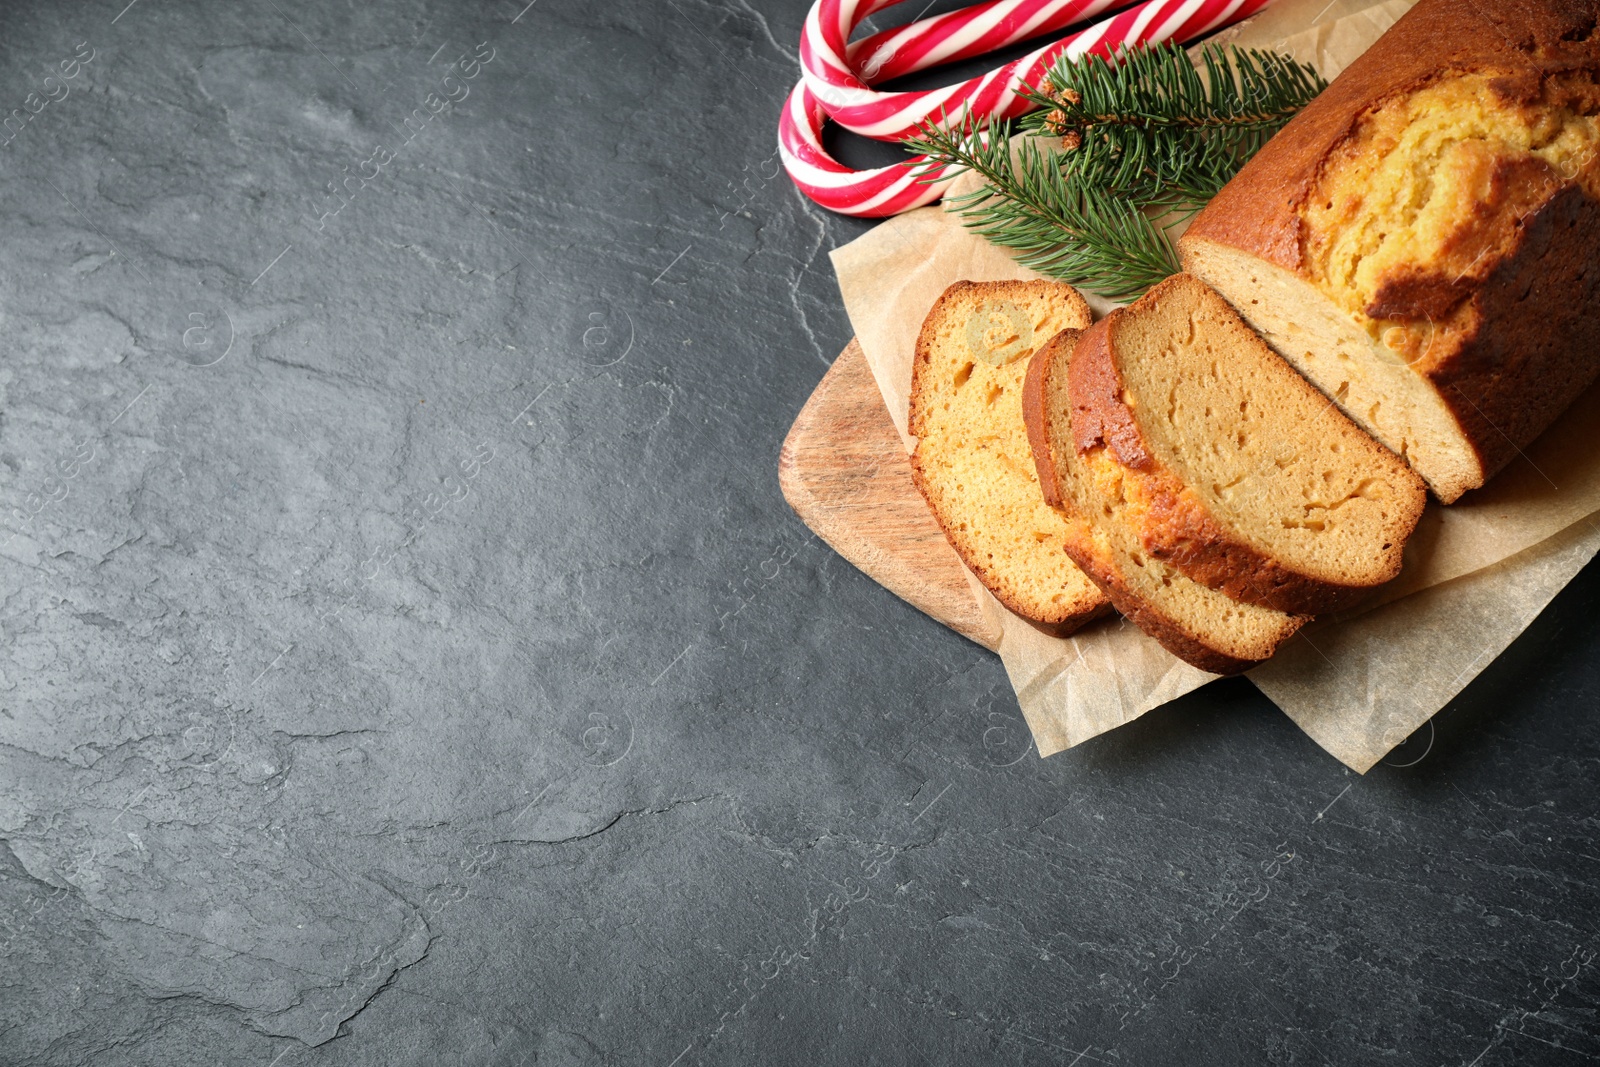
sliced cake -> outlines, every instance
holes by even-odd
[[[1195,581],[1171,564],[1150,554],[1137,535],[1128,513],[1127,468],[1103,445],[1094,445],[1080,454],[1076,447],[1068,379],[1076,337],[1068,332],[1051,339],[1032,357],[1024,388],[1024,415],[1043,491],[1064,517],[1066,551],[1107,594],[1116,608],[1176,656],[1207,672],[1236,674],[1268,658],[1309,618],[1239,601]]]
[[[956,283],[945,291],[927,316],[916,345],[908,427],[918,441],[911,459],[914,480],[953,547],[976,577],[1013,613],[1051,634],[1064,636],[1110,608],[1108,599],[1062,549],[1067,527],[1063,516],[1044,502],[1021,411],[1023,379],[1036,346],[1061,331],[1087,328],[1092,315],[1081,295],[1068,285],[1044,282]]]
[[[1243,601],[1294,613],[1317,613],[1345,607],[1399,574],[1404,545],[1426,505],[1426,486],[1401,459],[1368,436],[1273,351],[1220,296],[1199,280],[1181,273],[1156,286],[1135,304],[1112,313],[1077,341],[1068,386],[1077,452],[1099,449],[1120,466],[1124,519],[1149,555],[1174,566],[1193,580]]]

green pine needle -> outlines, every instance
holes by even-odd
[[[1311,67],[1274,53],[1206,45],[1201,51],[1202,74],[1184,49],[1171,43],[1120,50],[1111,61],[1097,55],[1056,62],[1043,86],[1023,94],[1042,109],[1021,120],[1026,136],[1013,156],[1010,124],[967,121],[949,131],[931,123],[906,146],[929,157],[929,171],[945,166],[974,170],[987,185],[950,201],[966,224],[998,245],[1013,250],[1027,267],[1114,299],[1130,299],[1179,269],[1168,229],[1203,206],[1267,140],[1327,85]]]
[[[975,171],[986,183],[973,192],[950,198],[965,224],[992,242],[1016,252],[1020,262],[1039,273],[1081,285],[1112,299],[1129,299],[1176,271],[1177,257],[1167,233],[1134,203],[1089,183],[1075,181],[1059,163],[1057,156],[1040,150],[1037,138],[1024,138],[1013,160],[1009,122],[991,125],[983,138],[972,125],[952,132],[931,131],[911,146],[937,160]]]

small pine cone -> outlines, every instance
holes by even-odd
[[[1061,135],[1067,131],[1067,117],[1062,110],[1054,110],[1047,115],[1044,121],[1045,126],[1052,134]]]
[[[1081,133],[1075,130],[1065,132],[1065,134],[1062,138],[1062,147],[1064,151],[1071,151],[1080,147],[1083,141]]]
[[[1071,105],[1079,105],[1082,101],[1081,94],[1076,91],[1069,88],[1061,91],[1058,95],[1058,98]]]

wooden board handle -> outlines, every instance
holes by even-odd
[[[912,481],[909,462],[859,345],[853,339],[831,367],[798,415],[781,449],[778,474],[783,494],[798,516],[839,554],[885,588],[952,629],[991,650],[997,646],[1000,634],[986,619],[963,566]]]

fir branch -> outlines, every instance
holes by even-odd
[[[1168,229],[1204,205],[1275,132],[1327,85],[1313,69],[1275,53],[1207,45],[1200,51],[1200,69],[1180,45],[1168,44],[1121,50],[1110,60],[1097,55],[1057,61],[1040,88],[1022,93],[1041,109],[1021,120],[1027,135],[1013,152],[1010,123],[981,124],[970,119],[951,131],[931,123],[905,145],[929,157],[926,174],[949,167],[973,170],[987,183],[981,190],[949,200],[966,224],[996,244],[1016,251],[1024,265],[1114,299],[1131,298],[1178,269]]]
[[[1024,130],[1062,135],[1077,145],[1072,163],[1079,176],[1137,200],[1159,197],[1170,189],[1196,205],[1210,199],[1267,140],[1327,85],[1314,69],[1276,53],[1206,45],[1200,51],[1203,74],[1180,45],[1168,43],[1118,51],[1112,59],[1093,54],[1073,60],[1062,57],[1048,73],[1044,87],[1022,94],[1042,108],[1022,120]]]
[[[1113,300],[1132,297],[1178,270],[1176,253],[1164,229],[1133,203],[1086,183],[1073,180],[1053,155],[1040,151],[1037,138],[1024,138],[1013,158],[1009,123],[997,123],[983,134],[970,122],[951,132],[930,128],[923,137],[906,143],[932,159],[974,171],[986,183],[975,191],[949,199],[966,225],[994,243],[1017,252],[1020,263],[1043,274],[1079,284]]]

